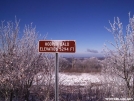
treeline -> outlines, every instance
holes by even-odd
[[[59,64],[60,72],[73,72],[86,73],[97,72],[101,72],[101,68],[102,68],[101,64],[101,60],[97,59],[99,58],[94,57],[82,59],[71,57],[73,58],[68,58],[60,57],[59,60]]]

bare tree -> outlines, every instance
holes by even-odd
[[[35,75],[44,70],[46,70],[47,66],[45,62],[46,59],[44,59],[43,58],[44,62],[41,62],[43,57],[44,56],[40,53],[38,53],[38,35],[35,27],[32,27],[32,23],[29,27],[29,25],[24,27],[22,38],[21,35],[19,37],[19,20],[18,22],[15,18],[15,23],[11,22],[7,22],[6,26],[4,22],[1,23],[0,30],[0,57],[1,55],[0,62],[0,93],[2,93],[6,100],[7,101],[10,99],[10,101],[12,101],[13,96],[14,96],[15,94],[16,98],[21,97],[25,99],[27,101],[29,101],[29,97],[30,91],[31,86],[32,86]],[[20,95],[17,94],[19,93]]]
[[[132,86],[134,86],[132,83],[133,79],[134,69],[134,17],[132,18],[130,18],[130,12],[129,15],[129,23],[126,28],[126,34],[123,33],[123,27],[122,23],[121,23],[119,18],[117,16],[117,20],[115,19],[114,18],[114,23],[109,22],[111,27],[111,29],[105,28],[114,35],[115,44],[113,43],[110,44],[116,49],[114,50],[110,49],[106,47],[104,51],[106,57],[105,61],[105,65],[102,65],[105,67],[105,71],[108,73],[115,75],[116,75],[124,80],[127,93],[127,97],[131,97],[133,96],[133,92],[134,90]]]
[[[40,72],[36,75],[35,76],[34,81],[33,83],[35,87],[33,88],[32,89],[33,92],[36,92],[37,96],[38,94],[40,99],[42,101],[49,101],[47,100],[53,99],[53,97],[51,98],[50,95],[54,93],[53,88],[54,90],[54,72],[55,62],[55,58],[53,54],[44,54],[42,63],[45,62],[45,66],[47,67],[46,69]]]

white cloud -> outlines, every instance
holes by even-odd
[[[100,53],[96,50],[90,49],[87,49],[87,52],[94,53]]]

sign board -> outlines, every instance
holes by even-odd
[[[39,41],[39,45],[38,49],[39,47],[39,52],[55,52],[56,54],[56,59],[54,60],[56,60],[55,64],[56,62],[55,68],[56,66],[55,71],[55,101],[59,101],[59,95],[58,91],[59,93],[58,88],[58,82],[59,80],[58,79],[59,65],[58,53],[60,52],[61,53],[75,53],[76,49],[76,45],[75,41],[71,40],[41,40],[43,41]]]
[[[61,52],[66,53],[75,53],[76,49],[76,46],[75,41],[71,40],[41,40],[43,41],[39,41],[39,52],[56,52],[59,53],[57,52],[63,53]]]

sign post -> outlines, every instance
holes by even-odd
[[[52,52],[56,53],[55,58],[55,101],[59,101],[59,90],[58,92],[59,88],[58,84],[59,80],[58,78],[59,66],[59,60],[58,53],[75,53],[76,49],[76,46],[75,41],[71,40],[43,40],[39,41],[39,52]]]
[[[60,101],[57,99],[59,99],[58,95],[59,97],[59,93],[58,89],[59,91],[58,81],[59,83],[58,78],[59,66],[59,62],[58,53],[56,53],[56,61],[54,62],[56,62],[55,75],[55,101]]]

